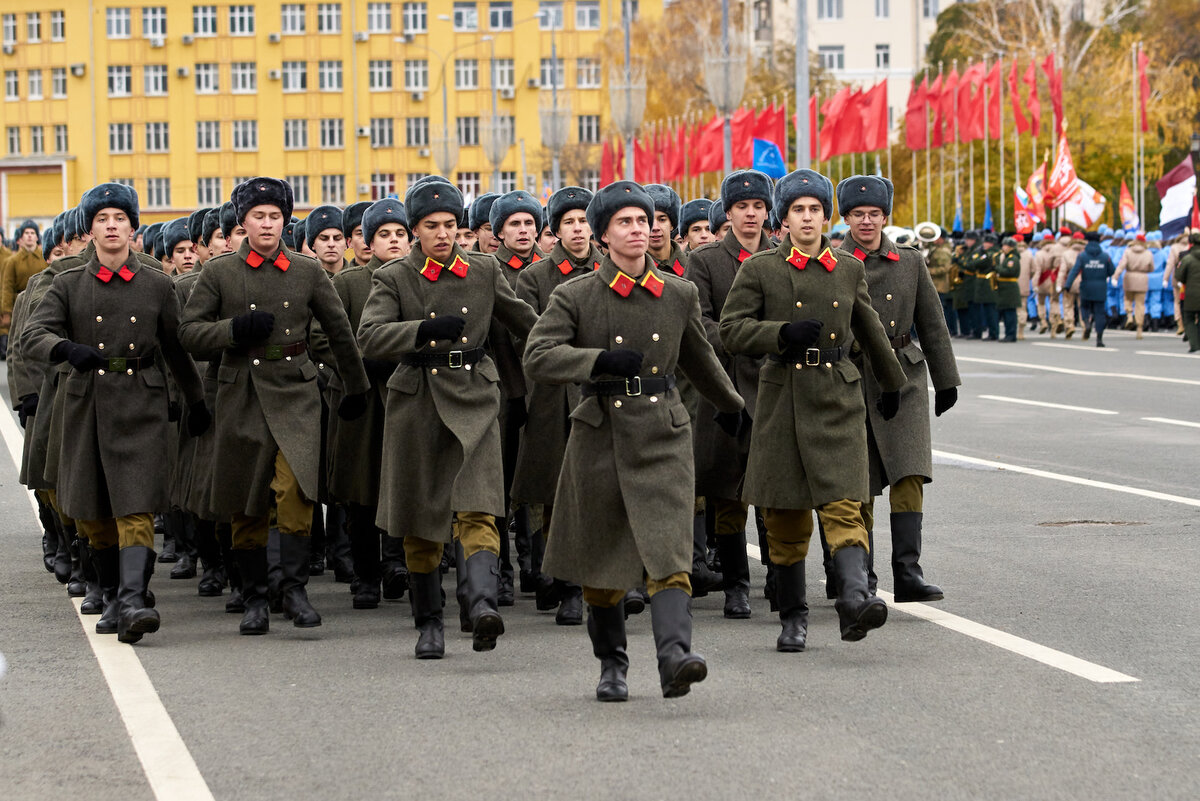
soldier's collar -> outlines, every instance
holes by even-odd
[[[642,275],[636,279],[619,269],[611,259],[607,257],[602,261],[598,271],[609,287],[622,298],[628,298],[636,286],[644,289],[655,298],[661,297],[665,283],[656,270],[654,261],[651,256],[645,255],[645,268]]]

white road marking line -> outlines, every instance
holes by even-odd
[[[956,355],[957,362],[970,362],[1052,372],[1069,375],[1093,377],[1124,378],[1147,381],[1200,386],[1200,380],[1112,372],[1085,370],[1038,364],[1017,362]]]
[[[934,449],[931,453],[934,457],[945,461],[986,467],[1074,484],[1139,496],[1152,499],[1172,502],[1194,507],[1200,507],[1200,499],[1164,493],[1152,490],[1126,486],[1023,466],[978,458]]]
[[[1119,352],[1120,348],[1114,348],[1110,347],[1100,348],[1093,346],[1078,345],[1062,343],[1050,343],[1034,342],[1034,346],[1042,347],[1068,349],[1085,350],[1090,352],[1107,353]]]
[[[1147,421],[1167,424],[1187,427],[1200,428],[1200,423],[1188,421],[1178,420],[1168,418],[1154,417],[1143,417],[1142,420]]]
[[[1200,358],[1196,354],[1186,353],[1175,353],[1139,350],[1134,352],[1140,355],[1161,356],[1177,358],[1192,359],[1194,360]]]
[[[878,589],[876,594],[888,603],[889,609],[907,614],[1060,670],[1097,683],[1139,682],[1139,679],[1002,631],[953,614],[924,603],[896,604],[893,594]],[[749,557],[761,560],[761,550],[748,542],[747,549]]]
[[[97,635],[94,630],[94,618],[90,620],[79,612],[82,599],[71,599],[84,632],[95,655],[155,798],[159,801],[214,801],[211,792],[182,738],[161,701],[134,648],[118,642],[114,635]],[[0,412],[0,432],[17,469],[21,464],[23,437],[11,414]],[[38,508],[33,493],[25,491],[31,503],[35,524],[38,518]]]
[[[996,395],[982,394],[978,398],[1025,405],[1105,415],[1118,415],[1115,411],[1038,401]]]

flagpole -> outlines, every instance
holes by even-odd
[[[989,99],[988,58],[985,54],[982,60],[984,69],[983,90],[983,148],[984,169],[983,192],[985,196],[985,215],[990,197],[990,179],[989,156],[990,147],[989,124]]]
[[[1139,221],[1141,230],[1148,230],[1145,218],[1145,164],[1144,160],[1145,144],[1145,137],[1137,123],[1137,114],[1135,110],[1135,126],[1137,126],[1138,145],[1137,160],[1139,204]],[[1136,44],[1137,54],[1135,58],[1135,81],[1138,81],[1137,70],[1137,63],[1140,59],[1142,44],[1139,40]],[[1138,90],[1140,95],[1140,84]],[[1139,96],[1139,101],[1143,100]]]
[[[1138,171],[1139,165],[1139,157],[1138,95],[1139,91],[1137,69],[1137,41],[1131,44],[1131,97],[1133,150],[1132,155],[1132,173],[1135,186],[1135,205],[1140,222],[1142,214],[1140,206],[1140,184]]]
[[[944,228],[945,216],[945,155],[944,124],[940,126],[939,169],[940,214],[939,219],[940,223]],[[943,73],[943,62],[939,59],[939,78],[942,91],[946,91]],[[941,101],[939,96],[939,106],[934,119],[941,123]]]
[[[810,131],[815,126],[816,131],[815,146],[816,158],[813,164],[813,169],[820,173],[820,128],[819,109],[820,105],[819,94],[819,89],[812,94],[815,100],[816,111],[815,115],[817,119],[814,121],[810,121]]]
[[[927,212],[926,219],[932,219],[932,202],[931,179],[930,150],[932,146],[931,125],[929,118],[929,96],[927,91],[925,98],[925,105],[924,110],[926,126],[925,171],[926,207]],[[929,85],[928,78],[929,71],[927,66],[925,70],[925,81],[927,86]]]
[[[911,151],[912,182],[913,204],[913,208],[912,212],[913,218],[913,228],[915,229],[918,221],[919,199],[917,188],[918,186],[916,173],[917,165],[916,151]]]
[[[1004,139],[1004,97],[1003,54],[999,54],[998,60],[1000,77],[999,84],[998,124],[999,132],[998,142],[999,154],[999,180],[1000,221],[999,230],[1003,232],[1006,228],[1006,202],[1004,182],[1005,166]]]
[[[1016,126],[1014,121],[1014,128],[1013,132],[1014,138],[1014,169],[1015,185],[1021,186],[1021,177],[1019,151],[1019,131]],[[1020,92],[1016,83],[1013,88],[1015,92]],[[1002,198],[1007,189],[1002,187]],[[1028,105],[1025,110],[1028,114]],[[1014,214],[1016,209],[1014,206]]]

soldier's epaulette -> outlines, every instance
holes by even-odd
[[[491,253],[485,253],[477,251],[463,251],[467,254],[468,263],[473,266],[483,266],[491,262],[498,270],[500,263],[495,255]]]
[[[715,249],[721,245],[722,240],[715,240],[712,242],[706,243],[692,250],[687,251],[686,255],[690,258],[695,255],[699,255],[711,250]]]
[[[231,262],[241,262],[239,255],[235,250],[234,252],[223,253],[209,259],[206,264],[206,268],[211,269],[215,267],[219,267]]]

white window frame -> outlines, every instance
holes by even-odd
[[[42,100],[44,97],[44,92],[43,71],[39,69],[32,69],[27,72],[28,100]]]
[[[875,66],[876,70],[890,70],[891,66],[890,61],[890,44],[886,43],[880,43],[875,45],[874,53],[875,55]]]
[[[193,23],[193,37],[215,37],[217,33],[217,7],[213,5],[193,5],[192,11]]]
[[[105,9],[106,39],[126,39],[131,38],[131,9],[127,7],[110,7]]]
[[[26,13],[27,42],[32,44],[41,42],[41,35],[42,25],[40,12],[35,11]]]
[[[196,152],[219,152],[221,148],[221,122],[217,120],[196,121]]]
[[[463,197],[475,197],[482,193],[482,188],[481,173],[477,171],[461,171],[456,173],[456,185]]]
[[[1,19],[0,27],[2,27],[2,38],[3,44],[8,45],[16,44],[17,40],[18,21],[16,13],[4,13]]]
[[[339,150],[345,147],[345,122],[339,118],[326,118],[320,120],[320,148],[326,150]]]
[[[321,202],[326,204],[341,205],[345,203],[345,176],[338,174],[328,174],[321,177]]]
[[[430,130],[428,117],[408,117],[405,121],[405,146],[421,148],[429,147],[430,139],[429,132]]]
[[[145,194],[145,207],[149,209],[156,208],[171,208],[171,183],[168,177],[161,178],[147,178],[147,190]]]
[[[371,34],[387,34],[392,32],[392,4],[388,2],[367,2],[367,32]]]
[[[5,101],[16,101],[20,99],[20,86],[19,71],[15,70],[5,70]]]
[[[818,47],[818,54],[820,62],[825,70],[834,71],[844,70],[845,58],[845,47],[842,45],[822,45]]]
[[[293,193],[294,206],[308,206],[310,203],[310,182],[308,176],[298,175],[285,176],[285,182],[291,185]]]
[[[874,0],[875,16],[878,19],[885,19],[890,17],[890,0]]]
[[[69,152],[69,133],[67,124],[54,124],[55,150],[56,153],[65,153]]]
[[[133,153],[133,128],[132,123],[121,122],[123,123],[108,123],[108,133],[109,155],[129,154]]]
[[[540,58],[540,86],[545,89],[556,85],[558,89],[565,89],[565,61],[561,56],[556,59],[550,57]]]
[[[196,94],[217,94],[220,90],[220,72],[219,65],[213,62],[195,63],[194,72],[194,90]]]
[[[844,19],[844,4],[843,0],[817,0],[817,19],[828,21]]]
[[[458,32],[473,32],[478,31],[478,4],[473,0],[455,0],[452,9],[453,31]]]
[[[199,208],[220,206],[225,198],[221,188],[222,181],[221,177],[199,177],[197,181],[197,204]]]
[[[165,6],[148,6],[142,8],[142,38],[160,37],[165,38],[167,34],[167,10]]]
[[[500,180],[498,189],[493,190],[502,194],[515,191],[517,187],[517,172],[511,171],[500,171],[499,176]]]
[[[492,77],[494,88],[499,90],[515,88],[515,63],[513,59],[495,59],[491,61]]]
[[[109,65],[107,69],[107,96],[112,98],[132,97],[132,67],[128,65]]]
[[[426,92],[429,88],[429,78],[428,61],[424,59],[407,59],[405,63],[404,86],[405,91],[414,92]]]
[[[402,3],[402,32],[408,34],[422,34],[428,32],[428,14],[427,3],[421,0]]]
[[[340,92],[344,90],[343,64],[342,60],[323,60],[318,63],[318,89],[322,92]]]
[[[145,127],[145,149],[147,153],[166,153],[170,152],[169,122],[146,122]]]
[[[577,0],[575,7],[575,26],[576,30],[600,30],[600,5],[598,0]]]
[[[10,156],[17,156],[21,155],[21,149],[20,128],[17,126],[6,126],[7,151]]]
[[[474,90],[479,88],[479,59],[456,59],[454,67],[455,75],[455,90]]]
[[[488,26],[490,31],[511,31],[513,26],[513,3],[509,0],[491,0],[488,7]]]
[[[591,57],[581,57],[576,59],[576,89],[599,89],[602,85],[601,61],[597,58]]]
[[[477,116],[460,116],[456,118],[456,131],[460,146],[464,147],[473,146],[478,146],[480,143],[480,118]]]
[[[283,146],[284,150],[304,150],[308,148],[308,119],[285,119],[283,127]]]
[[[233,62],[230,66],[230,90],[232,94],[257,94],[257,62]]]
[[[307,61],[283,61],[281,67],[281,91],[285,93],[303,92],[307,90]]]
[[[552,30],[559,31],[563,30],[564,24],[564,3],[560,0],[540,0],[538,13],[539,29],[543,31],[548,31]]]
[[[306,31],[306,5],[297,3],[286,3],[281,5],[281,35],[303,35]]]
[[[319,3],[317,11],[317,33],[322,34],[340,34],[342,29],[342,3]]]
[[[391,91],[393,87],[393,64],[391,60],[385,59],[369,60],[368,67],[368,85],[369,91]]]
[[[50,12],[50,34],[52,42],[60,42],[65,40],[65,12],[62,10],[54,10]]]
[[[31,155],[43,155],[45,152],[45,135],[44,126],[40,125],[30,126],[30,151]]]
[[[598,170],[592,169],[585,169],[580,171],[580,185],[584,188],[594,193],[599,191],[600,174]]]
[[[254,36],[256,27],[255,20],[255,6],[248,4],[235,4],[229,6],[228,12],[229,30],[229,36]]]
[[[601,142],[601,130],[600,115],[596,114],[577,115],[577,129],[578,141],[583,144],[597,144]]]
[[[66,67],[53,67],[51,70],[51,97],[55,99],[63,99],[67,97],[67,90]]]
[[[389,117],[371,118],[369,126],[370,134],[369,142],[372,149],[383,149],[395,147],[394,131],[395,127],[393,119]]]
[[[166,96],[168,92],[168,69],[166,64],[148,64],[143,66],[143,94],[148,97],[159,96]]]
[[[940,5],[939,0],[922,0],[922,15],[924,19],[936,19],[940,12]]]
[[[390,194],[396,194],[395,173],[372,173],[371,178],[371,200],[377,200],[384,199]]]
[[[256,152],[258,148],[258,133],[257,120],[233,120],[232,125],[232,151],[237,152]]]

